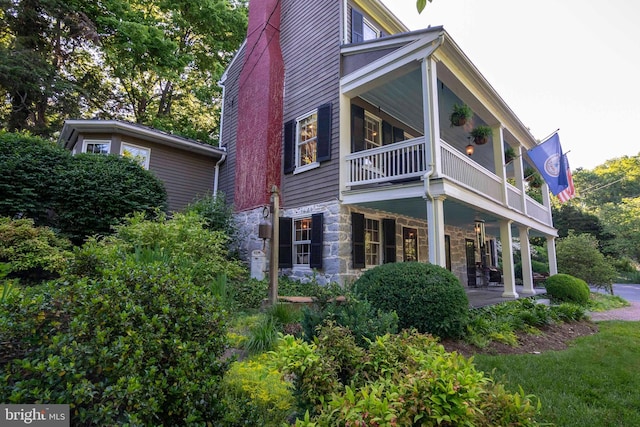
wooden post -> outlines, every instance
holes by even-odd
[[[268,301],[270,306],[277,304],[278,298],[278,279],[279,249],[279,195],[277,186],[273,185],[271,191],[271,195],[272,233],[270,247],[269,283],[268,296]]]

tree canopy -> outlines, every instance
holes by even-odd
[[[98,3],[85,0],[0,0],[0,92],[5,100],[0,109],[0,124],[11,131],[27,130],[39,135],[48,136],[59,130],[64,119],[90,117],[124,119],[213,143],[219,113],[220,91],[217,82],[229,60],[244,38],[247,24],[246,0],[106,0]]]

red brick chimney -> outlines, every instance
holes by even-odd
[[[239,80],[238,107],[238,119],[234,206],[238,212],[269,204],[271,185],[281,186],[284,71],[284,66],[280,44],[281,0],[251,0],[249,6],[249,18],[244,63]]]

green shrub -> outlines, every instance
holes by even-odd
[[[556,249],[557,251],[557,257],[558,271],[581,279],[587,283],[604,289],[613,294],[612,284],[616,276],[615,269],[604,256],[600,251],[597,239],[589,234],[574,234],[571,230],[568,236],[562,239],[558,240]]]
[[[562,322],[578,321],[586,318],[587,316],[585,307],[577,304],[569,303],[561,303],[563,304],[555,305],[551,306],[550,309],[553,317],[558,320]]]
[[[396,333],[398,329],[398,315],[394,312],[387,312],[373,307],[371,303],[365,300],[360,300],[349,295],[344,302],[332,302],[321,306],[317,305],[303,308],[302,326],[305,338],[310,342],[317,334],[317,328],[328,321],[334,322],[338,325],[349,329],[354,336],[359,346],[366,346],[368,341],[374,340],[377,336],[381,336],[390,333]]]
[[[588,303],[590,291],[587,283],[583,280],[567,274],[556,274],[548,278],[545,283],[547,293],[553,300],[561,302],[573,302],[584,306]]]
[[[273,368],[267,355],[263,354],[257,357],[245,361],[232,363],[224,377],[222,391],[222,403],[224,410],[224,418],[218,425],[226,427],[247,426],[283,426],[295,408],[295,402],[290,387],[282,378],[282,374]]]
[[[181,425],[214,421],[221,417],[218,396],[225,365],[219,361],[225,347],[225,324],[222,311],[215,298],[207,298],[205,289],[191,282],[189,278],[160,261],[144,263],[129,256],[105,269],[103,277],[96,279],[78,279],[26,289],[19,298],[12,298],[4,305],[0,323],[0,341],[11,344],[14,353],[4,368],[0,390],[0,401],[14,403],[70,403],[73,425]]]
[[[0,216],[33,218],[37,226],[50,226],[79,245],[88,236],[96,234],[111,234],[112,226],[118,223],[122,217],[133,212],[144,212],[149,215],[165,207],[166,193],[162,182],[149,171],[142,168],[133,160],[115,156],[84,154],[73,156],[67,151],[51,142],[35,137],[19,134],[0,132],[0,194],[4,195],[0,203]]]
[[[72,254],[68,251],[71,245],[66,239],[60,238],[50,229],[46,227],[35,227],[32,219],[11,219],[7,217],[0,217],[0,262],[7,263],[8,277],[16,277],[31,283],[58,277],[65,267],[67,260]]]
[[[233,220],[233,211],[232,207],[226,204],[224,194],[218,193],[215,197],[212,195],[206,195],[190,204],[185,208],[185,212],[193,212],[197,214],[205,220],[204,225],[205,228],[213,231],[222,231],[232,239],[237,231],[236,226]]]
[[[235,309],[239,311],[246,311],[257,310],[261,308],[263,301],[267,298],[268,290],[268,282],[265,280],[259,280],[251,278],[238,278],[240,279],[230,281],[229,283],[230,293],[234,303]]]
[[[377,338],[367,350],[353,351],[354,341],[349,342],[348,334],[328,324],[330,339],[319,338],[312,345],[286,336],[274,356],[284,373],[294,381],[295,393],[312,398],[316,404],[295,426],[378,425],[468,425],[481,426],[512,425],[535,426],[534,416],[539,412],[539,405],[534,405],[535,397],[523,393],[509,394],[504,388],[476,369],[471,361],[456,353],[447,353],[435,338],[412,331]],[[344,383],[339,375],[345,364],[352,375],[344,375]],[[323,328],[318,337],[323,337],[325,333]]]
[[[413,262],[383,264],[367,271],[354,283],[354,292],[356,296],[368,300],[374,308],[389,312],[394,311],[398,314],[400,328],[415,328],[419,331],[433,334],[442,338],[462,336],[468,313],[468,298],[458,279],[450,271],[438,266]]]

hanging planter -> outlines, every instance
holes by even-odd
[[[492,130],[489,126],[481,125],[473,129],[470,133],[470,135],[473,139],[476,145],[482,145],[487,143],[490,135],[492,135]]]
[[[507,147],[504,152],[505,162],[505,164],[507,164],[514,160],[516,157],[515,151],[512,146],[507,146]]]
[[[526,167],[524,171],[525,180],[528,182],[531,188],[540,188],[544,182],[542,177],[537,170],[531,167]]]
[[[472,117],[473,113],[470,107],[465,104],[459,105],[454,103],[452,112],[450,118],[451,126],[461,126],[465,124]]]

